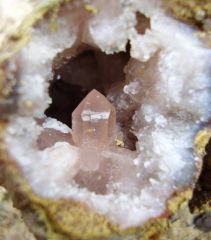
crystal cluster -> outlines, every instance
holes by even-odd
[[[9,62],[7,67],[18,73],[18,110],[11,118],[6,141],[9,153],[22,169],[36,193],[46,197],[73,199],[85,203],[99,213],[105,215],[113,222],[124,228],[141,225],[148,220],[162,215],[166,209],[166,202],[175,191],[179,191],[193,184],[198,159],[193,150],[193,139],[198,129],[210,119],[211,115],[210,81],[211,53],[196,36],[194,29],[174,19],[167,13],[161,2],[156,0],[110,1],[105,2],[96,0],[91,3],[97,10],[94,14],[87,13],[78,1],[74,1],[58,14],[58,30],[52,32],[45,21],[33,29],[31,41]],[[113,106],[95,89],[81,102],[72,115],[72,130],[57,121],[45,116],[44,112],[51,101],[48,92],[52,67],[59,58],[60,66],[77,55],[77,46],[85,43],[92,49],[96,49],[110,55],[112,59],[114,52],[126,51],[128,42],[130,42],[129,54],[130,58],[124,68],[125,78],[119,77],[119,82],[115,82],[115,73],[116,68],[106,63],[104,57],[98,57],[96,62],[88,55],[89,64],[76,64],[65,85],[72,85],[71,77],[82,72],[79,66],[94,66],[96,71],[87,73],[87,77],[93,74],[93,79],[98,79],[96,73],[99,65],[104,81],[109,74],[114,77],[105,90],[107,98],[112,102]],[[134,151],[121,147],[114,147],[115,136],[121,133],[127,146],[131,141],[129,133],[132,133],[137,140]],[[149,19],[147,28],[140,32],[136,29],[142,29],[142,21],[136,19],[136,12]],[[58,86],[62,80],[60,75],[57,80]],[[81,81],[76,79],[75,84]]]

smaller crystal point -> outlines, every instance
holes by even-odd
[[[72,114],[72,132],[73,140],[76,145],[80,147],[95,148],[102,148],[106,146],[113,140],[115,131],[116,123],[116,114],[115,109],[111,103],[100,93],[94,89],[86,96]]]
[[[99,168],[100,164],[102,161],[103,157],[101,155],[101,150],[100,152],[97,148],[91,147],[93,148],[87,148],[83,147],[85,148],[81,148],[79,152],[79,156],[82,161],[80,161],[80,169],[84,171],[97,171]]]

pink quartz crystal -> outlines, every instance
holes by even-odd
[[[92,146],[96,146],[99,148],[105,147],[107,145],[113,140],[114,136],[116,121],[116,114],[115,109],[109,101],[100,93],[95,89],[90,92],[74,111],[72,114],[72,125],[73,139],[76,145],[80,147]]]
[[[102,159],[101,155],[101,151],[115,138],[116,116],[115,108],[112,105],[101,93],[94,89],[90,92],[74,111],[72,115],[72,134],[74,143],[80,148],[80,159],[85,159],[85,161],[81,161],[83,164],[82,169],[87,170],[97,170]]]

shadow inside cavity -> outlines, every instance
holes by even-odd
[[[137,21],[135,28],[138,33],[142,35],[144,35],[146,31],[146,30],[151,28],[150,18],[146,17],[145,15],[140,12],[137,11],[136,14],[136,23]]]
[[[64,59],[60,56],[60,61],[64,61],[64,63],[54,64],[53,71],[54,75],[50,85],[49,92],[50,96],[52,99],[52,103],[44,113],[49,117],[53,117],[71,127],[71,114],[87,94],[94,88],[106,96],[107,93],[112,84],[120,82],[124,82],[125,78],[124,68],[130,58],[129,51],[112,54],[108,55],[102,52],[97,49],[91,48],[88,46],[84,46],[77,49],[73,55],[69,60]]]
[[[53,68],[53,78],[50,84],[49,92],[52,102],[48,109],[44,113],[49,117],[54,118],[62,122],[71,127],[71,114],[87,94],[94,88],[106,96],[111,88],[115,86],[123,87],[125,82],[125,72],[124,70],[130,58],[129,50],[129,44],[126,52],[115,53],[110,55],[92,47],[85,45],[83,45],[69,50],[66,50],[54,59]],[[107,184],[110,180],[111,173],[113,165],[107,160],[100,165],[100,169],[96,172],[90,171],[79,171],[77,175],[73,178],[79,186],[84,187],[99,194],[105,194],[107,190]],[[131,116],[128,115],[125,122],[125,116],[121,124],[121,118],[117,116],[117,120],[119,125],[125,133],[127,140],[124,139],[126,144],[125,148],[135,151],[135,146],[137,139],[130,131],[130,126],[134,112],[131,112]]]

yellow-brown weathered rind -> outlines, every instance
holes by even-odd
[[[69,200],[62,199],[56,200],[43,198],[33,193],[28,183],[14,163],[9,163],[1,162],[0,174],[2,178],[0,182],[6,186],[10,193],[16,206],[21,210],[25,220],[29,225],[34,234],[38,237],[44,237],[47,239],[63,240],[70,239],[74,240],[79,239],[89,240],[94,239],[100,240],[107,239],[132,239],[136,240],[167,239],[179,239],[191,232],[190,229],[194,229],[193,221],[195,216],[190,213],[188,206],[188,201],[192,194],[191,188],[177,194],[169,200],[166,214],[156,219],[152,219],[142,227],[132,228],[121,230],[118,226],[111,223],[105,217],[101,216],[90,210],[83,204]],[[208,236],[208,234],[203,233],[195,228],[194,233],[185,239],[192,239],[197,236]],[[178,228],[184,229],[179,231]]]
[[[24,19],[22,23],[14,32],[9,35],[6,33],[4,37],[4,32],[1,33],[2,37],[2,41],[0,45],[1,46],[0,51],[0,106],[1,118],[6,117],[2,114],[8,112],[11,106],[8,106],[8,102],[15,104],[15,100],[13,95],[15,86],[18,84],[16,79],[8,79],[5,73],[5,66],[7,65],[7,61],[18,52],[30,41],[31,37],[31,33],[32,27],[40,21],[45,15],[50,14],[50,18],[51,26],[52,30],[55,29],[55,14],[60,6],[65,2],[69,2],[71,0],[46,0],[41,2],[39,1],[31,1],[33,6],[33,10],[25,14]]]
[[[161,217],[150,221],[142,227],[136,228],[130,228],[122,231],[117,225],[113,224],[107,219],[88,209],[84,204],[69,200],[62,199],[56,200],[43,198],[33,193],[27,181],[23,176],[15,164],[2,161],[0,165],[0,174],[2,177],[0,181],[9,191],[15,204],[21,211],[27,223],[34,223],[34,226],[29,225],[34,234],[39,237],[39,233],[37,230],[38,226],[38,222],[41,222],[40,231],[47,239],[57,239],[82,239],[86,240],[97,239],[101,240],[106,239],[129,239],[127,238],[145,240],[150,239],[154,236],[159,236],[164,233],[167,225],[166,216]],[[29,215],[29,211],[31,212],[31,216]],[[32,221],[29,217],[33,219]]]
[[[39,3],[35,4],[33,11],[28,13],[25,17],[23,22],[13,34],[9,36],[5,36],[4,44],[0,50],[0,64],[4,62],[4,61],[8,59],[21,49],[26,43],[30,41],[31,35],[31,27],[35,24],[40,20],[42,19],[45,14],[52,10],[54,10],[58,8],[59,4],[62,4],[63,2],[62,0],[58,1],[59,0],[46,0]]]
[[[0,162],[0,184],[2,184],[8,189],[16,207],[21,210],[25,221],[37,238],[42,238],[58,240],[64,240],[69,239],[74,240],[78,239],[89,240],[97,239],[101,240],[106,239],[129,239],[140,240],[159,239],[168,229],[169,216],[174,213],[183,202],[187,202],[191,195],[191,191],[189,190],[182,192],[170,199],[168,203],[168,209],[164,215],[156,219],[152,219],[141,227],[133,228],[122,230],[117,225],[113,224],[105,217],[99,215],[93,211],[88,209],[84,204],[70,200],[61,199],[57,200],[43,198],[33,193],[29,184],[20,171],[15,163],[11,161],[5,152],[5,148],[2,149],[6,158]],[[1,123],[2,126],[6,127],[5,123]]]
[[[197,34],[207,42],[208,46],[211,46],[211,1],[209,0],[162,0],[167,7],[174,16],[183,21],[193,25],[197,27],[199,29]]]
[[[173,236],[174,232],[173,228],[177,228],[183,224],[186,220],[187,214],[182,215],[182,212],[188,212],[188,219],[193,221],[194,215],[191,215],[188,209],[188,201],[192,194],[191,188],[183,191],[183,192],[178,193],[168,201],[168,209],[164,215],[156,219],[151,220],[141,227],[133,228],[122,230],[116,225],[112,224],[109,220],[104,217],[97,214],[93,211],[89,210],[86,206],[80,203],[63,199],[55,200],[43,198],[33,193],[26,179],[22,175],[20,171],[14,163],[1,161],[0,176],[2,176],[0,183],[5,185],[13,197],[13,200],[16,205],[21,211],[27,223],[33,223],[35,224],[30,226],[35,235],[39,237],[40,234],[47,239],[65,239],[82,239],[86,240],[97,239],[101,240],[106,239],[128,239],[141,240],[158,239],[162,237],[162,239],[169,239],[164,237],[169,235]],[[193,222],[189,227],[194,228]],[[177,222],[175,224],[175,217],[177,218]],[[40,232],[36,229],[40,228]],[[180,233],[184,235],[184,231]],[[34,220],[30,220],[31,217]],[[201,234],[200,231],[197,232]]]
[[[195,145],[198,150],[198,153],[204,155],[203,158],[203,167],[193,192],[193,196],[190,202],[190,207],[191,211],[195,214],[201,214],[205,212],[211,211],[211,132],[210,128],[206,128],[199,131],[199,132],[195,139]]]
[[[186,202],[181,203],[180,207],[177,210],[171,217],[168,222],[168,229],[167,227],[165,234],[159,239],[162,240],[178,240],[182,239],[187,240],[206,240],[211,239],[211,233],[203,231],[197,228],[195,224],[195,217],[197,217],[190,213],[189,208],[187,200]]]
[[[0,185],[0,239],[3,240],[8,239],[23,240],[21,239],[28,240],[35,240],[35,238],[26,226],[21,216],[20,211],[14,208],[6,190],[2,187]]]

